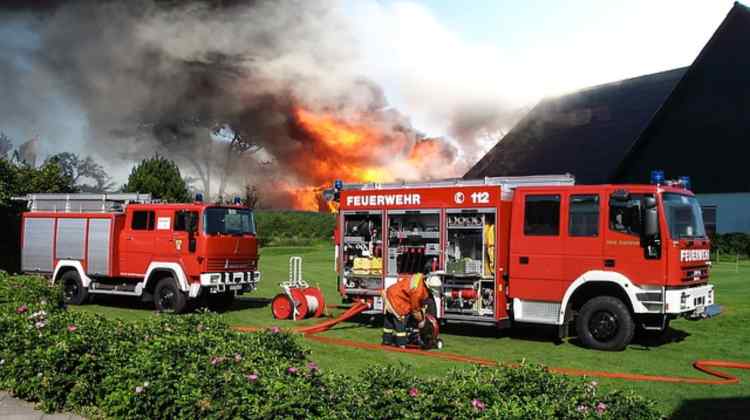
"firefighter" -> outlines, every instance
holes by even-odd
[[[406,330],[407,318],[411,315],[419,324],[419,328],[424,327],[424,315],[422,309],[423,302],[429,295],[422,273],[401,277],[397,282],[386,289],[383,293],[385,312],[383,335],[383,345],[394,345],[405,349],[407,342],[407,334]]]

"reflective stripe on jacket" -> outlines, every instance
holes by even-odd
[[[387,288],[384,294],[385,306],[386,310],[400,317],[403,317],[422,308],[422,303],[428,296],[428,291],[424,282],[424,277],[420,272],[411,276],[403,276],[394,284]]]

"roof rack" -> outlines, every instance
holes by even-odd
[[[70,194],[48,193],[39,193],[11,198],[16,201],[26,201],[29,211],[34,212],[100,212],[104,213],[113,212],[122,212],[127,204],[132,203],[143,203],[147,204],[153,202],[151,194],[131,193],[74,193]]]
[[[561,175],[542,175],[526,176],[504,177],[488,177],[477,179],[469,179],[455,178],[440,180],[409,182],[405,181],[385,183],[371,183],[343,184],[342,190],[370,190],[400,188],[433,188],[457,186],[472,186],[495,185],[502,185],[511,188],[522,186],[575,185],[575,177],[570,174],[563,174]]]

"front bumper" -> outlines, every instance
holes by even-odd
[[[693,317],[702,317],[708,308],[714,305],[714,285],[705,285],[703,286],[680,289],[667,289],[665,292],[665,313]]]
[[[239,294],[245,292],[252,291],[257,288],[257,284],[261,279],[261,273],[258,271],[251,271],[249,272],[232,272],[204,273],[200,275],[200,287],[210,293],[222,293],[226,291],[235,291]]]

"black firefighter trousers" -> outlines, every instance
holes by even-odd
[[[406,323],[406,317],[401,318],[388,311],[386,311],[384,318],[383,339],[383,345],[406,346],[407,342]]]

